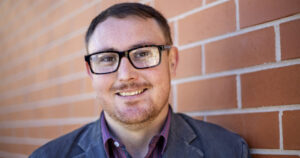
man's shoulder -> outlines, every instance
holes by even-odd
[[[220,126],[213,123],[211,123],[200,120],[195,119],[187,115],[180,113],[176,113],[177,117],[180,117],[186,121],[186,123],[190,125],[195,132],[202,135],[204,134],[206,137],[211,135],[214,137],[219,136],[223,137],[224,135],[228,136],[237,137],[235,138],[240,138],[240,136],[235,133],[232,132]]]
[[[224,154],[228,153],[229,154],[234,153],[238,155],[243,155],[248,158],[248,146],[246,142],[241,136],[218,125],[200,120],[198,120],[184,114],[178,113],[174,115],[175,121],[182,120],[192,129],[197,137],[192,143],[199,148],[200,148],[205,151],[206,154],[211,155],[210,157],[218,156],[219,155],[215,155],[219,153],[224,155]],[[215,152],[217,148],[220,152]],[[238,154],[236,153],[239,152]]]
[[[79,128],[74,130],[71,132],[57,138],[47,143],[40,147],[36,150],[30,155],[30,158],[49,157],[53,157],[60,158],[66,157],[69,155],[75,155],[81,152],[82,152],[82,150],[77,144],[83,135],[86,135],[96,123],[96,121],[85,125]]]
[[[239,135],[222,127],[218,125],[200,120],[195,119],[191,117],[181,113],[178,113],[174,115],[176,115],[184,120],[194,131],[198,136],[200,136],[203,141],[204,141],[207,139],[211,141],[212,138],[215,141],[223,141],[224,139],[228,139],[232,141],[239,141],[243,140]]]

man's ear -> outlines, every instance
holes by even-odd
[[[172,78],[176,76],[176,71],[179,60],[179,56],[177,47],[173,46],[172,47],[169,51],[169,67]]]
[[[89,62],[85,62],[86,66],[86,70],[88,74],[88,75],[92,80],[93,78],[93,76],[91,72],[90,67],[88,63]]]

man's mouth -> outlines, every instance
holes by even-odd
[[[122,92],[117,92],[116,94],[120,96],[126,97],[127,96],[133,96],[138,95],[146,91],[147,89],[146,88],[144,89],[137,90]]]

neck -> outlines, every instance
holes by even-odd
[[[169,108],[167,104],[161,111],[158,115],[157,117],[152,120],[147,121],[141,124],[135,125],[127,125],[115,120],[105,113],[105,117],[108,125],[112,133],[126,146],[126,150],[134,157],[144,157],[147,153],[148,149],[148,145],[151,141],[152,137],[159,133],[165,121],[168,114],[168,110]]]

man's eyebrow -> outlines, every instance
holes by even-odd
[[[95,52],[102,52],[115,51],[122,52],[120,51],[125,51],[135,48],[147,45],[154,45],[154,43],[150,42],[142,42],[135,44],[129,47],[129,49],[125,50],[118,50],[112,47],[105,48],[97,51]]]
[[[113,48],[105,48],[97,51],[95,52],[102,52],[115,51],[119,51]]]
[[[150,42],[140,42],[140,43],[132,45],[130,48],[131,49],[143,46],[148,45],[154,45],[154,43]]]

